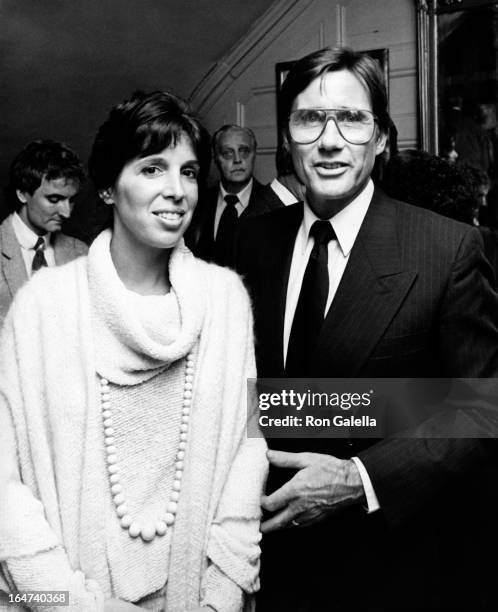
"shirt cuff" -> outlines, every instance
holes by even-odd
[[[361,461],[358,457],[351,457],[358,469],[365,493],[366,498],[367,502],[367,513],[369,514],[374,512],[380,509],[380,505],[378,499],[376,495],[371,481],[367,471],[365,467]]]

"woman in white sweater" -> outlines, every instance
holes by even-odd
[[[94,612],[144,609],[169,612],[238,612],[252,607],[252,594],[258,589],[260,496],[267,470],[264,439],[247,437],[247,378],[255,376],[250,303],[241,282],[233,272],[195,259],[182,241],[198,199],[198,186],[209,169],[209,137],[183,100],[164,92],[136,95],[113,109],[96,136],[89,169],[101,199],[113,210],[112,227],[99,234],[86,256],[62,267],[40,270],[19,293],[5,321],[0,349],[0,589],[6,609],[14,610],[12,594],[19,591],[69,591],[69,610]],[[46,601],[20,599],[17,609],[51,610]]]

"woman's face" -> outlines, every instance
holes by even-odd
[[[191,142],[187,135],[183,135],[177,141],[176,146],[171,146],[158,153],[146,157],[133,159],[124,166],[113,189],[109,193],[109,202],[114,205],[114,227],[113,242],[117,242],[127,249],[163,250],[173,248],[183,236],[191,220],[198,198],[198,184],[199,164]]]

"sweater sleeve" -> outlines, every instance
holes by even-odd
[[[259,589],[260,530],[260,501],[266,468],[266,446],[263,439],[254,438],[246,440],[240,449],[231,469],[215,519],[211,525],[208,544],[208,568],[203,579],[203,605],[211,604],[218,612],[238,612],[242,609],[243,593],[252,594]]]
[[[29,592],[36,591],[67,591],[69,595],[69,604],[65,609],[76,612],[101,612],[104,608],[104,599],[100,588],[94,580],[86,580],[84,574],[80,571],[72,571],[69,565],[66,554],[62,548],[58,547],[53,549],[24,557],[8,559],[5,564],[8,573],[16,587],[17,591]],[[35,605],[31,604],[28,609],[43,612],[60,612],[60,606]]]
[[[247,411],[247,379],[256,377],[253,337],[253,325],[249,301],[240,281],[237,277],[238,293],[243,295],[244,319],[248,326],[241,332],[245,334],[243,340],[246,350],[241,375],[238,414],[238,438],[231,463],[215,516],[210,528],[208,543],[208,568],[203,578],[201,604],[210,605],[218,612],[238,612],[243,609],[245,594],[251,595],[259,589],[260,533],[259,529],[261,513],[260,502],[266,478],[268,466],[266,455],[266,443],[263,437],[249,437],[247,431],[254,431],[253,424],[248,422],[257,419],[256,406]],[[231,307],[235,309],[233,301]]]
[[[15,340],[14,309],[8,313],[0,338],[0,447],[3,451],[0,466],[0,560],[3,572],[9,585],[13,585],[17,591],[44,590],[68,591],[70,595],[69,610],[76,612],[91,610],[97,612],[103,610],[103,595],[95,580],[86,580],[82,572],[73,570],[59,538],[47,520],[43,506],[29,486],[24,484],[19,467],[19,444],[26,443],[25,426],[22,408],[23,398],[18,368],[19,358]],[[52,607],[43,606],[43,611],[52,612]],[[58,611],[60,607],[53,607],[54,612]],[[39,609],[32,605],[31,610]]]
[[[243,591],[236,583],[227,576],[215,565],[211,564],[206,571],[201,587],[204,594],[202,605],[206,606],[208,605],[218,612],[237,612],[243,609]]]

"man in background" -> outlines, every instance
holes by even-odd
[[[70,148],[61,143],[49,140],[38,140],[29,143],[16,157],[11,165],[8,198],[11,214],[0,224],[0,325],[16,292],[34,272],[45,266],[61,265],[87,252],[87,247],[82,241],[61,233],[62,223],[70,217],[74,204],[74,199],[85,179],[85,175],[80,159]]]
[[[254,134],[250,129],[234,125],[225,125],[215,132],[212,139],[214,159],[220,174],[220,183],[208,190],[204,198],[201,196],[187,241],[196,255],[224,266],[231,263],[234,239],[240,221],[271,211],[283,205],[273,191],[256,180],[253,176],[257,144]]]

